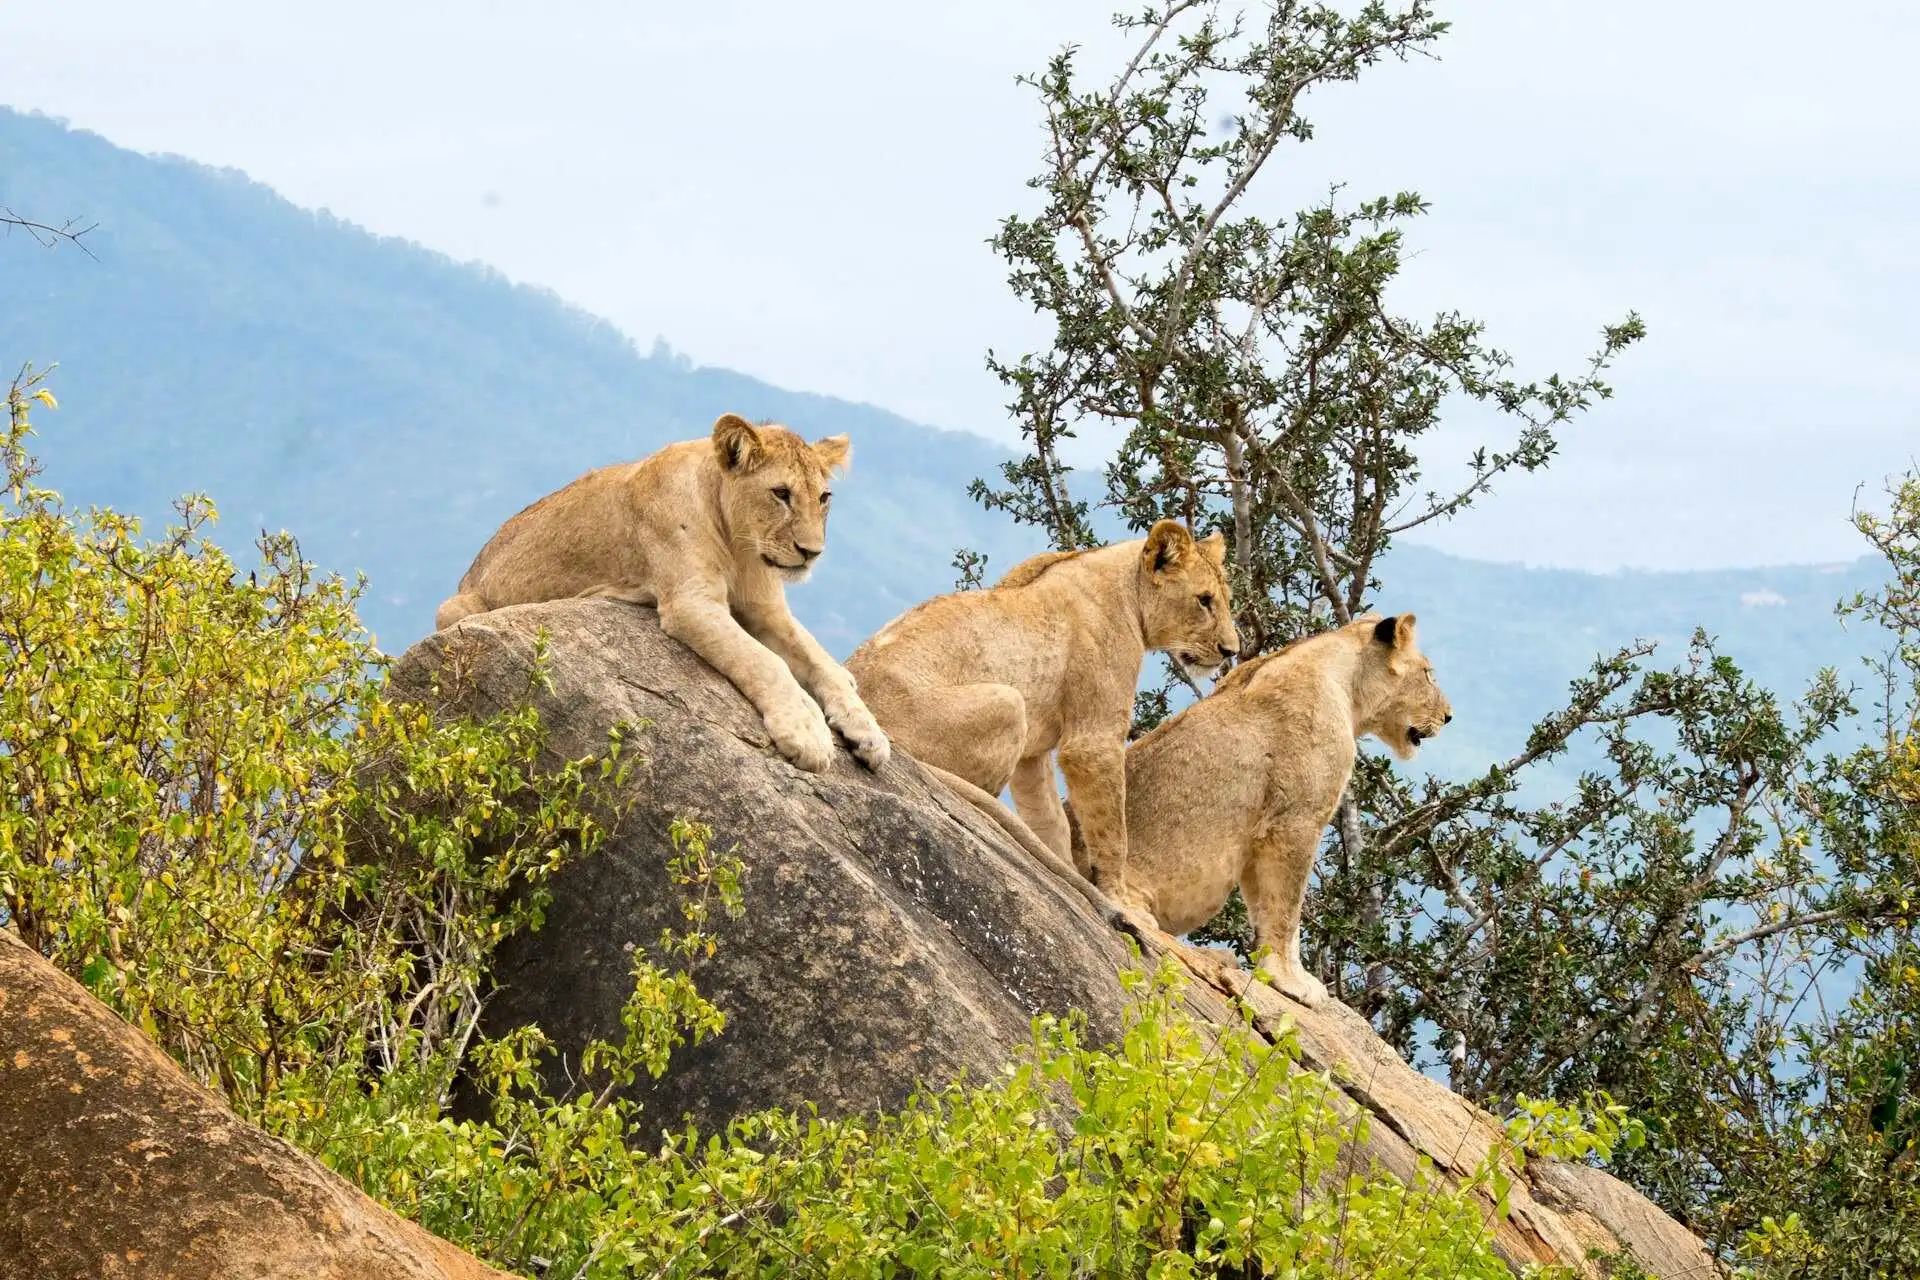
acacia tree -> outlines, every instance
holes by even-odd
[[[1609,392],[1599,374],[1643,329],[1636,316],[1608,328],[1581,376],[1522,383],[1478,323],[1451,312],[1423,322],[1392,311],[1385,294],[1401,265],[1402,225],[1428,207],[1414,192],[1344,205],[1338,189],[1290,218],[1267,218],[1246,209],[1277,157],[1313,136],[1304,101],[1314,87],[1353,79],[1382,61],[1427,53],[1446,28],[1423,0],[1396,9],[1372,2],[1349,18],[1329,6],[1275,0],[1255,23],[1196,0],[1165,0],[1149,10],[1114,19],[1135,50],[1111,82],[1083,87],[1071,47],[1026,83],[1038,93],[1048,127],[1039,212],[1007,218],[992,243],[1008,262],[1013,292],[1055,321],[1053,347],[1011,361],[988,355],[1030,448],[1004,469],[1002,486],[972,485],[980,502],[1042,527],[1061,548],[1095,542],[1089,499],[1073,495],[1060,445],[1088,430],[1118,440],[1102,502],[1135,530],[1167,515],[1228,531],[1243,659],[1271,650],[1325,624],[1349,622],[1377,586],[1375,566],[1396,535],[1465,510],[1506,471],[1537,469],[1554,455],[1556,429]],[[1463,481],[1447,491],[1422,488],[1418,448],[1454,398],[1490,404],[1512,427],[1506,442],[1471,454]],[[1390,879],[1367,873],[1361,808],[1350,794],[1336,820],[1340,896],[1353,898],[1367,931],[1379,930]],[[1142,728],[1167,710],[1166,685],[1142,697]]]
[[[1008,217],[992,243],[1009,264],[1013,292],[1056,322],[1052,349],[988,364],[1014,394],[1009,406],[1031,448],[1005,469],[1003,488],[976,481],[972,492],[989,507],[1041,526],[1063,548],[1095,542],[1087,499],[1073,497],[1059,445],[1089,429],[1122,436],[1106,477],[1106,500],[1133,529],[1167,516],[1224,527],[1231,536],[1245,657],[1280,646],[1311,626],[1313,612],[1348,621],[1373,587],[1373,567],[1394,536],[1465,510],[1504,472],[1539,468],[1555,453],[1554,429],[1609,393],[1599,374],[1643,329],[1635,316],[1609,329],[1581,377],[1522,383],[1509,376],[1510,358],[1484,341],[1482,325],[1451,312],[1423,322],[1390,311],[1385,294],[1401,265],[1401,224],[1428,208],[1413,192],[1343,206],[1339,189],[1287,220],[1246,213],[1249,196],[1285,146],[1313,136],[1302,102],[1313,87],[1352,79],[1381,60],[1423,53],[1446,29],[1423,0],[1396,11],[1372,2],[1350,19],[1323,5],[1272,2],[1257,29],[1198,0],[1167,0],[1146,13],[1115,18],[1138,48],[1113,81],[1089,90],[1076,81],[1076,50],[1060,52],[1043,75],[1026,79],[1043,103],[1049,142],[1044,171],[1029,183],[1045,197],[1038,214]],[[1418,446],[1454,395],[1490,404],[1515,425],[1509,442],[1471,455],[1467,480],[1448,492],[1422,491]],[[1233,112],[1216,127],[1223,97]]]
[[[1644,330],[1633,314],[1606,328],[1576,374],[1523,381],[1478,323],[1454,311],[1416,321],[1390,305],[1407,224],[1428,206],[1413,192],[1348,203],[1338,187],[1289,217],[1265,216],[1283,156],[1314,136],[1304,109],[1312,90],[1430,50],[1445,29],[1425,0],[1355,9],[1272,0],[1237,18],[1199,0],[1166,0],[1115,20],[1129,47],[1111,78],[1089,80],[1071,47],[1029,79],[1047,124],[1036,210],[1006,218],[994,239],[1015,294],[1054,322],[1051,346],[1015,357],[989,353],[1027,447],[974,497],[1044,531],[1061,549],[1093,544],[1102,521],[1138,530],[1165,516],[1228,533],[1243,660],[1364,611],[1378,593],[1381,557],[1398,535],[1467,510],[1503,475],[1546,466],[1563,427],[1608,394],[1605,370]],[[1794,1097],[1784,1049],[1815,981],[1864,936],[1905,928],[1904,860],[1862,815],[1855,777],[1825,754],[1827,735],[1852,709],[1837,679],[1823,675],[1796,706],[1783,706],[1698,635],[1681,661],[1662,671],[1642,644],[1603,657],[1513,754],[1464,786],[1409,781],[1364,756],[1322,852],[1307,914],[1306,961],[1407,1056],[1447,1067],[1453,1087],[1497,1106],[1518,1095],[1609,1090],[1655,1119],[1655,1139],[1624,1167],[1673,1211],[1703,1221],[1753,1176]],[[1421,465],[1444,411],[1471,406],[1501,434],[1467,456],[1454,486],[1425,483]],[[1591,762],[1573,795],[1549,804],[1521,803],[1526,776],[1572,750]],[[1097,488],[1071,472],[1062,447],[1077,436],[1112,449]],[[1250,942],[1236,902],[1202,936]],[[1166,683],[1141,697],[1141,727],[1169,709]],[[1720,1215],[1725,1240],[1748,1220]]]
[[[1599,374],[1643,329],[1636,316],[1608,328],[1581,376],[1522,383],[1478,323],[1451,312],[1423,322],[1392,311],[1385,293],[1401,266],[1401,225],[1428,207],[1414,192],[1343,205],[1338,189],[1289,219],[1247,213],[1249,198],[1284,148],[1313,137],[1303,101],[1314,87],[1353,79],[1383,60],[1425,53],[1446,28],[1424,0],[1394,10],[1376,1],[1349,18],[1324,5],[1277,0],[1256,24],[1196,0],[1165,0],[1147,12],[1115,18],[1136,51],[1110,83],[1083,88],[1071,47],[1030,80],[1047,116],[1048,154],[1032,186],[1045,196],[1038,214],[1007,218],[995,239],[1015,294],[1055,320],[1054,346],[1010,361],[989,354],[1030,450],[1005,468],[1001,488],[976,480],[972,493],[987,506],[1043,527],[1063,549],[1095,542],[1088,499],[1072,495],[1060,443],[1089,430],[1120,439],[1106,475],[1105,502],[1134,530],[1167,516],[1228,531],[1243,659],[1270,651],[1323,624],[1349,622],[1377,584],[1373,570],[1395,535],[1459,513],[1508,471],[1537,469],[1555,453],[1555,429],[1610,392]],[[1513,426],[1503,446],[1473,452],[1464,481],[1447,492],[1422,488],[1418,448],[1456,396],[1490,405]],[[1338,858],[1362,919],[1377,929],[1388,882],[1355,879],[1365,851],[1359,809],[1351,796],[1340,805]],[[1142,697],[1141,728],[1168,709],[1166,684]]]

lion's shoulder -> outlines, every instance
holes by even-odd
[[[999,579],[994,585],[994,590],[1010,590],[1031,584],[1049,570],[1062,563],[1078,559],[1087,553],[1084,549],[1041,553],[1018,563]]]

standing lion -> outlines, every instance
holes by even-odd
[[[984,808],[1006,812],[992,797],[1011,784],[1019,816],[1041,847],[1030,846],[1026,831],[1009,828],[1022,845],[1100,906],[1102,897],[1084,887],[1086,877],[1122,908],[1137,905],[1129,889],[1124,750],[1144,653],[1167,650],[1191,675],[1211,674],[1238,650],[1220,534],[1198,541],[1177,521],[1161,520],[1145,538],[1088,550],[1041,554],[1014,567],[991,589],[953,593],[925,602],[893,621],[857,649],[848,662],[887,731],[916,759],[962,781],[961,794]],[[1086,835],[1087,858],[1068,866],[1069,828],[1052,772],[1054,753]]]
[[[1452,718],[1450,705],[1415,642],[1415,616],[1366,617],[1238,666],[1208,695],[1129,746],[1125,762],[1131,882],[1162,930],[1181,935],[1216,915],[1237,884],[1246,902],[1258,947],[1269,949],[1261,965],[1279,990],[1312,1007],[1326,999],[1326,987],[1302,967],[1299,950],[1300,911],[1319,842],[1349,781],[1360,735],[1373,734],[1404,760]]]
[[[452,596],[437,610],[436,627],[444,630],[470,615],[510,605],[576,597],[605,597],[658,607],[661,627],[727,677],[755,705],[779,751],[800,768],[818,772],[830,766],[837,730],[864,764],[877,770],[888,759],[889,742],[862,702],[851,677],[790,614],[783,584],[803,582],[824,550],[830,476],[847,464],[850,448],[844,434],[810,443],[781,425],[754,425],[728,413],[715,421],[710,439],[671,444],[644,460],[594,470],[514,515],[483,547]]]

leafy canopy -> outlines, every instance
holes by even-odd
[[[1885,1146],[1863,1149],[1860,1125],[1912,1078],[1894,1043],[1910,1011],[1904,976],[1913,944],[1915,795],[1911,779],[1920,495],[1912,478],[1859,527],[1885,557],[1890,585],[1851,606],[1889,635],[1894,651],[1877,672],[1877,745],[1858,753],[1834,745],[1863,727],[1855,691],[1829,670],[1794,700],[1756,684],[1703,632],[1673,656],[1620,636],[1523,740],[1462,783],[1406,776],[1364,754],[1324,840],[1304,917],[1306,962],[1404,1055],[1497,1111],[1524,1097],[1611,1093],[1647,1122],[1647,1144],[1620,1156],[1619,1170],[1734,1259],[1764,1222],[1799,1202],[1830,1204],[1868,1156],[1887,1167],[1876,1214],[1905,1227],[1912,1163],[1901,1122],[1870,1129]],[[1045,349],[987,356],[1025,441],[1024,453],[971,492],[1068,549],[1169,516],[1228,536],[1243,660],[1373,609],[1418,611],[1419,583],[1383,584],[1378,569],[1394,539],[1484,503],[1500,480],[1550,464],[1562,432],[1611,395],[1607,371],[1645,332],[1633,313],[1601,327],[1597,344],[1571,373],[1523,378],[1478,321],[1452,310],[1416,318],[1393,302],[1423,197],[1289,191],[1285,161],[1314,140],[1313,95],[1434,50],[1447,29],[1427,0],[1346,4],[1156,0],[1115,17],[1124,48],[1102,67],[1071,46],[1026,80],[1045,130],[1028,207],[1004,219],[993,240],[1013,293],[1052,325]],[[1856,1215],[1803,1213],[1770,1254],[1865,1267],[1875,1248]],[[1136,730],[1152,726],[1189,695],[1172,669],[1136,702]],[[1198,936],[1253,949],[1239,898]],[[1097,477],[1078,475],[1065,460],[1076,439],[1108,458]],[[1556,762],[1580,771],[1570,794],[1546,794],[1539,779]],[[984,579],[978,555],[959,554],[963,584]],[[1782,1159],[1783,1151],[1816,1152],[1823,1166]],[[1485,442],[1447,458],[1462,435]]]

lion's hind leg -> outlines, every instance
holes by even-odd
[[[1081,876],[1089,875],[1090,865],[1082,865],[1082,855],[1072,844],[1068,820],[1058,787],[1051,752],[1042,752],[1019,761],[1012,775],[1011,786],[1016,810],[1034,833],[1063,858],[1072,860]]]
[[[894,742],[923,763],[933,764],[996,797],[1006,787],[1019,761],[1027,730],[1024,700],[1018,690],[1008,685],[984,682],[917,690],[910,706],[881,723]]]

